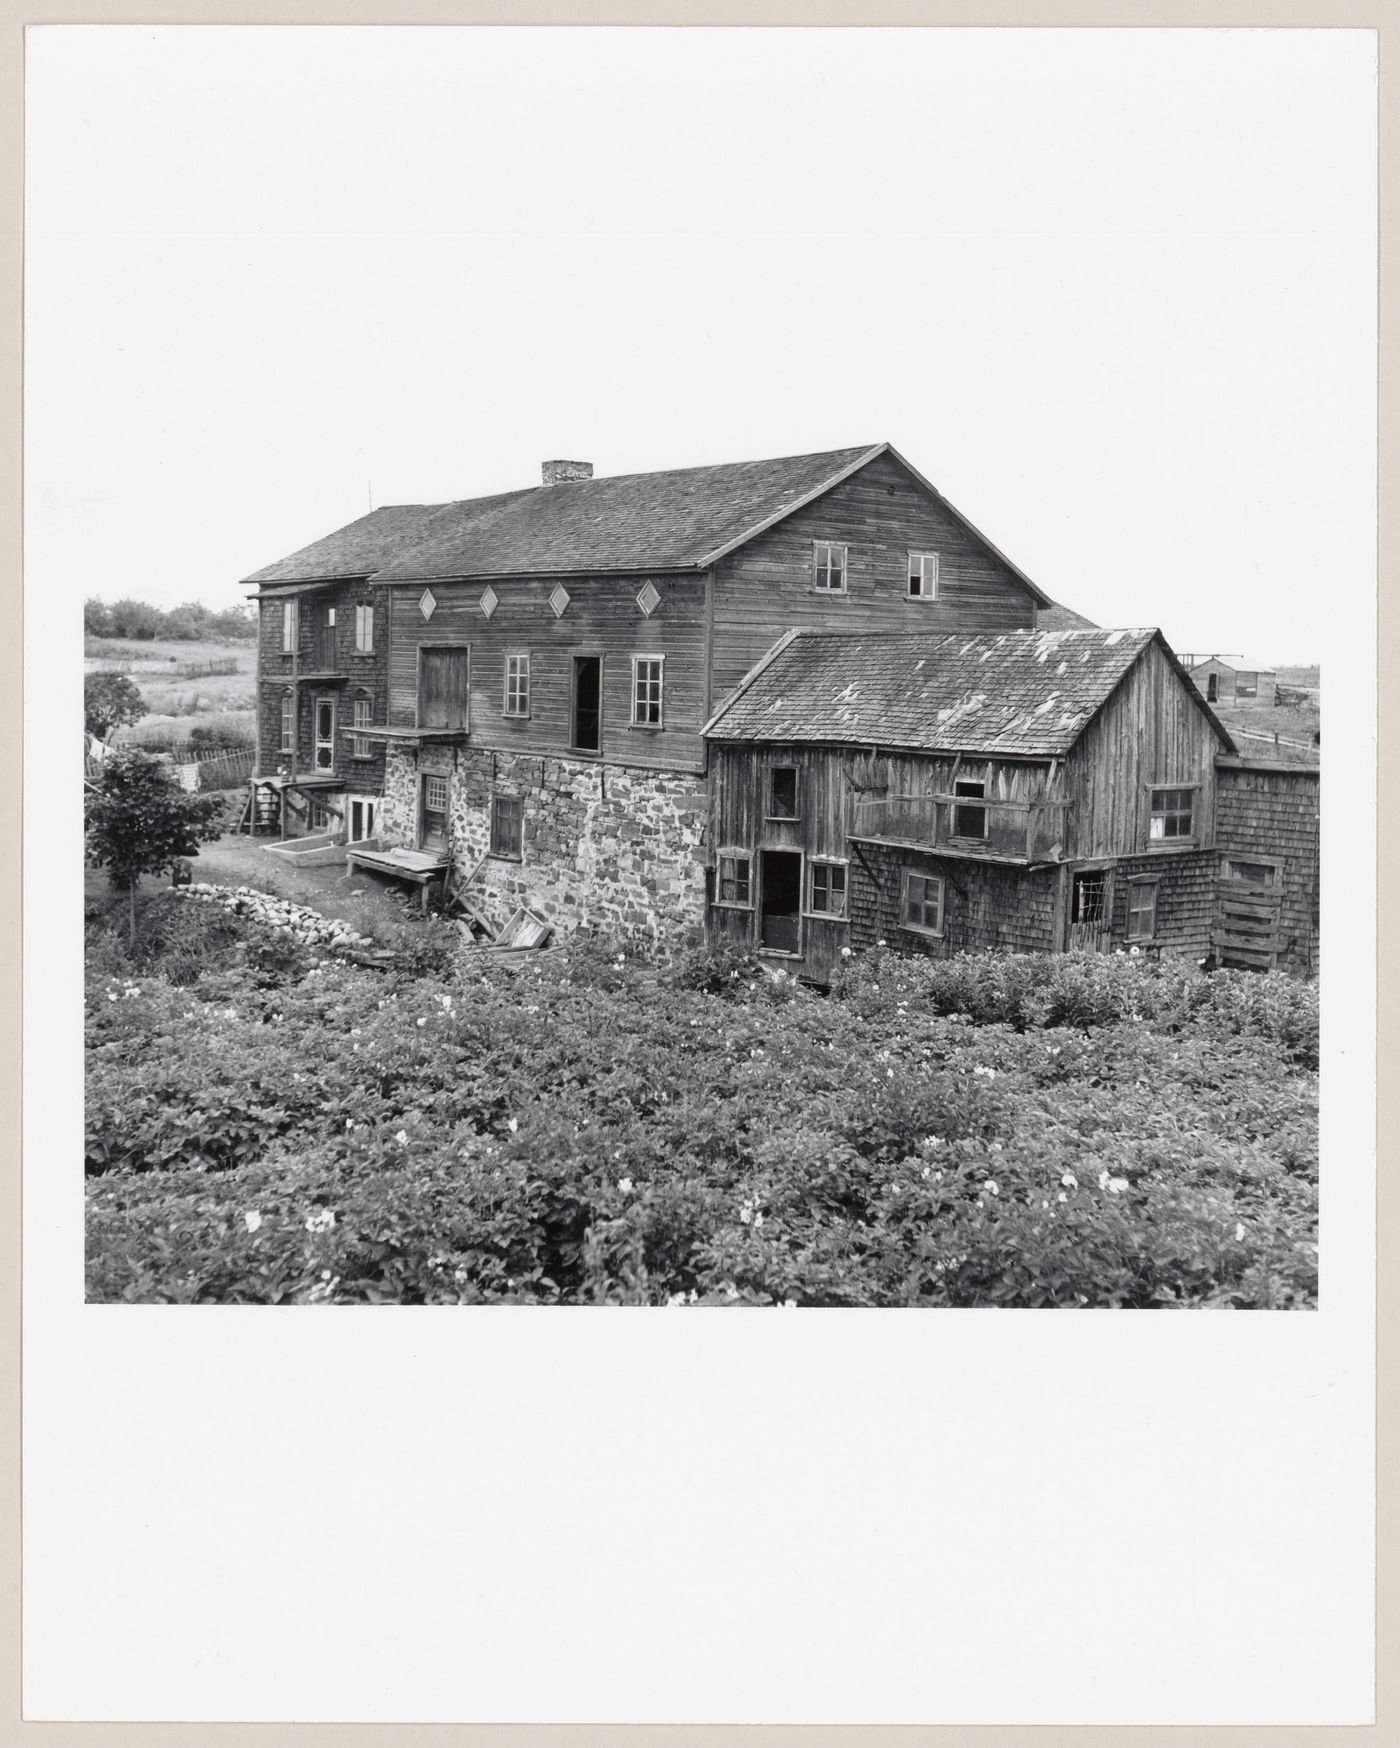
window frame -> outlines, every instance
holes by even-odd
[[[849,897],[850,893],[849,860],[845,858],[818,856],[808,856],[806,863],[804,890],[805,903],[803,914],[816,920],[846,923],[849,919]],[[818,870],[840,871],[840,909],[819,908],[816,903],[816,877]],[[832,887],[828,882],[828,897]]]
[[[1201,783],[1173,782],[1145,784],[1146,814],[1145,847],[1151,852],[1186,847],[1197,847],[1200,841],[1200,819]],[[1187,816],[1190,829],[1184,833],[1167,834],[1165,827],[1162,836],[1153,836],[1152,825],[1154,818],[1180,817],[1182,810],[1178,808],[1156,808],[1156,796],[1169,794],[1186,796],[1188,800]]]
[[[1237,887],[1253,888],[1274,894],[1281,893],[1283,886],[1284,864],[1281,859],[1265,856],[1252,855],[1222,854],[1220,865],[1220,878],[1229,885]],[[1270,869],[1270,879],[1265,883],[1239,878],[1227,871],[1242,864]]]
[[[313,700],[312,769],[315,774],[334,774],[336,769],[336,735],[339,724],[339,716],[336,693],[332,691],[322,690],[315,693]],[[325,737],[320,734],[320,717],[323,709],[329,712],[330,731]],[[321,758],[323,751],[329,753],[329,762],[323,764]]]
[[[353,733],[354,729],[372,726],[373,710],[373,696],[366,688],[357,688],[351,697],[351,758],[357,760],[371,760],[374,756],[374,748],[368,740]],[[365,721],[359,722],[358,716],[362,704],[365,708]]]
[[[530,651],[506,651],[504,658],[502,708],[502,717],[513,720],[529,720],[532,714],[531,667]],[[512,707],[512,679],[516,682],[514,690],[516,702]],[[512,673],[512,664],[516,664],[515,673]],[[520,702],[523,696],[523,709]]]
[[[665,654],[634,653],[631,658],[631,677],[629,723],[630,728],[659,733],[665,725]],[[656,686],[655,705],[656,721],[644,720],[638,715],[641,702],[640,689],[643,684]],[[643,682],[641,667],[643,663],[656,665],[654,681],[649,677]]]
[[[1071,868],[1068,910],[1068,922],[1071,927],[1078,925],[1087,926],[1101,925],[1108,929],[1112,926],[1114,892],[1113,865],[1105,862]],[[1082,880],[1096,876],[1101,880],[1099,916],[1087,919],[1075,916],[1075,896]]]
[[[716,851],[714,903],[717,907],[753,913],[755,909],[755,852],[750,848],[729,845]],[[744,899],[724,897],[725,877],[724,866],[726,862],[743,862],[748,870],[743,881],[747,894]],[[737,885],[737,873],[734,878]]]
[[[899,928],[927,938],[942,939],[946,932],[946,879],[943,875],[927,873],[917,869],[906,867],[901,871]],[[910,921],[910,882],[917,879],[926,885],[936,884],[938,889],[938,927],[933,928],[924,923]],[[918,901],[922,910],[927,904],[927,894]]]
[[[294,754],[296,749],[296,719],[295,690],[289,686],[281,690],[279,702],[279,753]]]
[[[357,655],[370,656],[374,655],[374,607],[372,603],[356,603],[355,641],[353,650]]]
[[[785,762],[770,764],[767,771],[767,810],[765,814],[765,821],[789,824],[800,822],[802,818],[801,769],[798,765]],[[781,814],[777,809],[777,799],[775,793],[775,779],[780,772],[791,772],[793,781],[793,812]]]
[[[296,655],[299,643],[299,601],[295,596],[282,601],[282,631],[281,654],[286,655]]]
[[[490,805],[489,822],[488,854],[494,859],[505,860],[518,863],[523,862],[523,827],[524,823],[523,796],[498,790],[492,793]],[[500,840],[500,811],[503,804],[514,804],[514,848],[503,846]]]
[[[932,601],[938,599],[939,587],[939,553],[922,549],[908,549],[905,578],[905,598],[909,600]],[[918,590],[913,589],[915,561],[920,565],[919,576],[920,586]],[[932,564],[932,587],[922,586],[929,581],[927,567]]]
[[[1154,943],[1157,937],[1158,905],[1160,882],[1160,876],[1129,876],[1126,882],[1125,941],[1131,945],[1146,945]],[[1150,907],[1151,929],[1146,933],[1135,932],[1133,927],[1135,911],[1134,897],[1142,893],[1150,894]]]
[[[812,562],[812,592],[826,596],[845,595],[849,593],[849,544],[832,540],[814,540]],[[833,571],[832,555],[838,552],[841,556],[839,565],[840,585],[833,587],[829,581]],[[824,584],[820,579],[824,573],[828,580]],[[822,555],[824,551],[826,556],[824,562]]]
[[[949,837],[972,843],[986,843],[990,837],[989,801],[987,796],[988,780],[986,776],[980,778],[953,778]],[[981,830],[975,833],[961,829],[961,815],[971,810],[981,814]]]

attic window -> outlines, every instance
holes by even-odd
[[[814,586],[819,592],[836,593],[846,593],[847,565],[847,547],[842,544],[820,541],[814,543]]]
[[[796,768],[787,766],[774,766],[770,774],[770,795],[769,818],[793,821],[799,817],[798,802],[798,774]]]
[[[909,598],[931,600],[936,598],[938,581],[938,554],[929,552],[909,552],[907,590]]]

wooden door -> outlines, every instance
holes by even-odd
[[[469,649],[464,646],[421,646],[419,652],[417,725],[421,728],[466,730],[469,722]]]
[[[764,850],[761,857],[760,942],[767,950],[797,955],[801,952],[801,880],[802,858],[799,852]]]
[[[318,694],[315,703],[315,732],[314,767],[317,773],[333,773],[335,765],[335,730],[336,706],[333,694]]]
[[[419,847],[426,852],[446,852],[449,844],[450,780],[447,775],[425,774],[420,779]]]

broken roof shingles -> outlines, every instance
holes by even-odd
[[[801,456],[578,481],[444,506],[412,546],[386,557],[375,581],[411,581],[538,574],[685,569],[699,566],[720,548],[801,502],[881,447],[874,445]]]
[[[1095,631],[917,635],[804,633],[798,636],[717,716],[708,733],[717,740],[858,744],[952,752],[1062,756],[1157,634],[1151,629]]]

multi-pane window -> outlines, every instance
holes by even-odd
[[[953,834],[958,837],[984,839],[987,835],[987,811],[986,807],[965,805],[960,802],[953,807]],[[960,798],[965,797],[979,801],[985,797],[985,784],[983,780],[959,779],[954,782],[954,795]]]
[[[1151,790],[1149,840],[1153,842],[1189,838],[1193,835],[1193,811],[1194,789],[1189,788],[1156,788]]]
[[[1156,931],[1156,912],[1158,888],[1156,882],[1132,882],[1128,888],[1127,936],[1130,941],[1152,940]]]
[[[280,733],[279,750],[288,753],[294,751],[294,700],[292,691],[287,689],[282,692],[280,702]]]
[[[282,653],[291,654],[297,650],[298,627],[298,603],[294,598],[283,602],[282,639]]]
[[[820,541],[814,543],[814,583],[818,590],[831,593],[845,592],[847,573],[847,547],[842,544]]]
[[[424,809],[436,813],[445,813],[448,807],[449,783],[447,776],[426,775],[424,779],[423,792]]]
[[[810,883],[809,906],[812,913],[833,917],[844,917],[846,913],[847,869],[844,863],[815,860],[810,863],[809,876]]]
[[[751,908],[752,902],[752,891],[751,858],[746,854],[731,852],[721,852],[718,859],[718,903]]]
[[[374,647],[374,608],[372,603],[364,603],[356,606],[355,647],[357,653],[372,654]]]
[[[632,660],[633,678],[633,703],[632,721],[635,726],[658,727],[662,725],[664,657],[658,656],[634,656]]]
[[[352,700],[352,725],[356,730],[370,726],[372,719],[372,700],[368,691],[357,691]],[[372,748],[368,739],[356,735],[352,740],[352,757],[359,759],[369,759],[372,755]]]
[[[796,768],[787,766],[774,766],[770,773],[770,791],[769,818],[791,820],[799,818],[798,795],[798,773]]]
[[[522,855],[523,833],[523,803],[519,796],[497,794],[492,800],[490,849],[493,855],[520,860]]]
[[[908,561],[907,591],[910,598],[934,599],[937,593],[938,577],[938,554],[926,552],[910,552]]]
[[[923,875],[907,870],[904,876],[901,915],[901,923],[904,928],[935,935],[943,934],[943,907],[944,883],[941,877]]]
[[[530,715],[530,658],[528,654],[508,654],[506,658],[505,675],[504,714],[508,716],[523,717]]]

